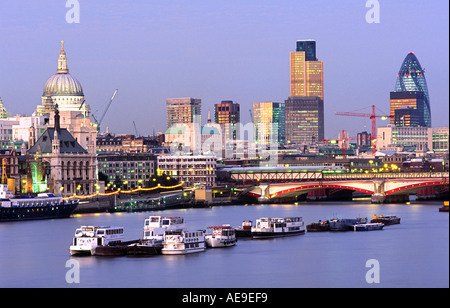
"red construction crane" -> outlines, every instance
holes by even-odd
[[[369,117],[372,121],[372,132],[371,137],[372,155],[375,156],[376,152],[376,147],[374,143],[376,139],[376,118],[388,119],[389,118],[394,118],[394,115],[376,115],[376,107],[374,104],[372,107],[372,114],[364,113],[344,112],[336,112],[336,115],[347,116],[348,116]]]
[[[355,140],[358,138],[348,136],[348,135],[346,136],[345,130],[342,130],[342,134],[341,138],[337,139],[328,140],[324,139],[321,141],[326,142],[342,142],[341,148],[342,150],[342,155],[345,160],[347,157],[346,153],[347,147],[347,142],[351,140]]]

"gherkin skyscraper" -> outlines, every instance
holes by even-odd
[[[431,114],[429,93],[424,72],[416,56],[413,52],[410,51],[403,62],[397,77],[395,88],[395,94],[396,98],[400,98],[402,91],[407,96],[411,96],[411,94],[423,96],[423,99],[417,100],[415,106],[409,106],[418,109],[422,119],[421,118],[422,126],[431,127]],[[392,100],[393,96],[391,93],[391,110],[392,108]]]

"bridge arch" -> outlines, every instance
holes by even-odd
[[[386,196],[393,195],[402,194],[409,193],[407,194],[413,193],[425,188],[439,186],[448,185],[448,181],[444,180],[437,180],[435,181],[410,183],[403,186],[393,188],[385,190],[385,194]],[[386,187],[390,187],[387,184]]]

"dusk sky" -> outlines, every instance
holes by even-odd
[[[241,119],[243,123],[249,122],[252,103],[268,101],[283,102],[289,97],[289,53],[295,50],[297,40],[312,39],[317,40],[317,53],[319,60],[324,61],[325,91],[325,134],[327,138],[335,138],[340,130],[347,129],[352,137],[358,132],[371,130],[371,120],[364,118],[335,116],[337,111],[354,111],[371,113],[370,105],[376,105],[380,113],[389,113],[389,92],[394,90],[397,73],[408,52],[414,51],[424,69],[429,89],[433,127],[449,126],[449,3],[444,0],[380,0],[380,23],[366,23],[366,0],[325,0],[315,1],[293,0],[229,0],[225,1],[149,0],[120,1],[116,0],[80,0],[80,23],[66,23],[66,0],[36,0],[2,1],[0,7],[0,95],[7,110],[13,115],[20,114],[31,115],[41,100],[42,91],[48,78],[56,73],[60,42],[64,39],[70,73],[82,84],[86,100],[97,117],[101,115],[115,89],[119,89],[117,96],[104,120],[102,127],[116,133],[134,133],[133,120],[141,134],[148,135],[154,131],[166,131],[166,98],[191,97],[202,99],[202,116],[205,123],[209,108],[223,100],[231,100],[241,104]],[[388,124],[378,121],[379,126]]]

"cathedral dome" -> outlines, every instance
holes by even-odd
[[[44,89],[43,96],[49,96],[47,95],[56,96],[84,96],[82,86],[78,80],[68,73],[57,73],[49,78],[46,83]]]
[[[79,81],[71,75],[69,74],[69,70],[67,65],[67,61],[66,54],[64,50],[63,40],[58,60],[58,66],[57,73],[49,78],[46,83],[44,87],[43,96],[84,96],[82,87]]]

